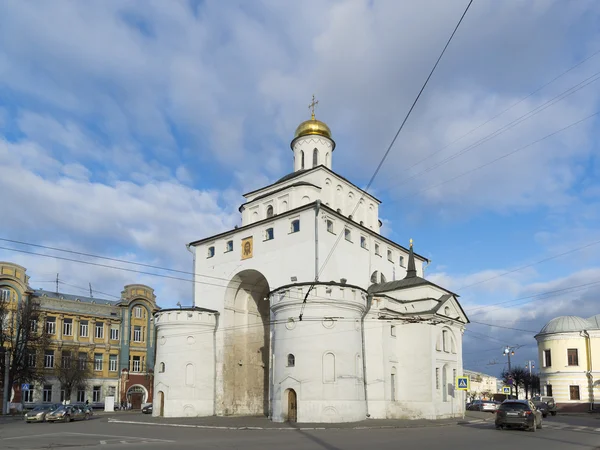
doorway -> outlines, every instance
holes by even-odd
[[[158,392],[159,402],[159,415],[160,417],[164,417],[164,392],[160,391]]]
[[[289,389],[288,392],[288,414],[287,412],[288,421],[293,423],[297,422],[297,397],[296,393],[293,389]]]

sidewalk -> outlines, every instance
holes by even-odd
[[[464,420],[460,418],[433,420],[418,419],[414,420],[402,419],[371,419],[358,422],[342,423],[281,423],[273,422],[263,416],[233,416],[223,417],[219,416],[175,418],[154,417],[144,414],[132,415],[128,414],[119,417],[118,413],[108,418],[109,423],[133,424],[142,425],[179,427],[209,429],[248,430],[276,430],[280,431],[291,430],[365,429],[439,427],[456,425],[462,423],[474,423],[488,421],[490,415],[493,420],[493,415],[468,412]]]

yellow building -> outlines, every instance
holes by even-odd
[[[540,384],[542,395],[554,397],[559,409],[570,411],[585,411],[594,408],[594,404],[600,403],[600,314],[587,319],[575,316],[563,316],[552,319],[535,337],[538,343],[540,375]]]
[[[69,401],[102,404],[106,396],[114,396],[116,403],[131,403],[134,409],[152,401],[153,373],[155,349],[155,339],[153,315],[158,309],[153,289],[145,285],[135,284],[125,286],[119,300],[114,300],[33,289],[29,286],[29,278],[24,267],[9,262],[0,262],[0,300],[11,309],[8,320],[15,320],[14,313],[19,302],[36,301],[40,306],[40,322],[31,326],[43,326],[51,341],[41,355],[33,355],[30,363],[45,373],[46,381],[41,385],[30,385],[28,390],[21,391],[21,386],[13,386],[12,402],[25,404]],[[66,358],[76,358],[83,364],[91,364],[92,374],[85,389],[75,389],[70,398],[65,398],[65,392],[56,378],[56,368]]]

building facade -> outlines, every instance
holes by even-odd
[[[469,377],[470,381],[470,389],[467,394],[470,399],[480,399],[487,400],[492,399],[493,394],[501,392],[501,385],[498,389],[498,384],[500,380],[496,377],[482,373],[464,369],[464,375]]]
[[[425,257],[380,235],[379,200],[332,170],[332,159],[336,146],[328,126],[312,117],[299,126],[291,143],[294,171],[269,186],[245,194],[245,203],[240,206],[241,227],[190,243],[187,248],[194,254],[195,292],[193,309],[163,310],[156,314],[158,340],[154,414],[168,416],[247,415],[265,414],[274,421],[325,422],[344,422],[375,418],[436,418],[457,416],[462,410],[461,398],[453,389],[455,377],[462,374],[462,336],[467,319],[458,302],[456,294],[423,278]]]
[[[15,323],[19,302],[34,302],[39,304],[40,317],[34,326],[48,334],[48,345],[31,356],[31,364],[44,374],[45,382],[29,385],[29,390],[21,391],[22,383],[12,387],[11,402],[17,404],[68,402],[88,402],[101,406],[106,396],[114,396],[116,403],[130,403],[135,408],[152,401],[155,338],[153,314],[158,310],[153,289],[145,285],[135,284],[125,286],[119,300],[112,300],[33,289],[29,285],[29,278],[24,267],[8,262],[0,262],[0,299],[9,312],[5,326]],[[66,394],[57,378],[57,371],[61,364],[74,359],[91,367],[91,374],[85,385],[73,390],[70,398],[66,398]]]
[[[600,314],[586,319],[575,316],[563,316],[555,318],[548,322],[535,337],[538,344],[538,349],[540,373],[540,385],[543,395],[554,397],[559,409],[565,411],[586,411],[594,408],[600,401]]]

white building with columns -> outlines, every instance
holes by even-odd
[[[462,414],[463,397],[453,390],[455,377],[462,374],[462,337],[467,320],[456,294],[423,278],[423,265],[428,259],[380,235],[379,207],[381,202],[332,170],[332,160],[336,146],[327,125],[313,117],[299,125],[291,144],[295,171],[272,184],[244,195],[246,202],[240,206],[242,226],[189,244],[188,248],[194,255],[195,288],[193,308],[162,310],[155,315],[157,334],[154,416],[267,415],[272,421],[325,422],[348,422],[374,418],[446,418]]]

